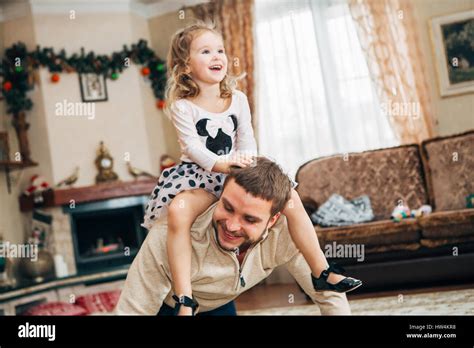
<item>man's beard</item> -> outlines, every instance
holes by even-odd
[[[245,239],[240,245],[235,247],[235,248],[229,249],[220,244],[218,233],[218,225],[223,231],[226,230],[225,223],[224,221],[221,222],[217,221],[219,222],[214,223],[216,238],[218,245],[223,249],[227,251],[233,251],[237,248],[240,250],[245,250],[252,246],[253,245],[258,243],[262,238],[266,229],[263,230],[258,239],[254,241],[249,238],[245,233],[240,234],[236,234],[229,231],[232,235],[240,237],[242,237]]]

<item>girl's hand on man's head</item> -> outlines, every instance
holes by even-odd
[[[239,153],[235,153],[229,156],[224,156],[216,162],[215,166],[213,167],[213,171],[228,174],[232,168],[244,168],[250,166],[254,161],[254,156],[246,154]]]

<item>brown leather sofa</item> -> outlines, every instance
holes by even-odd
[[[422,286],[433,286],[463,282],[474,282],[474,209],[466,209],[466,197],[474,192],[474,130],[465,133],[452,136],[429,139],[420,145],[416,144],[350,154],[333,156],[311,160],[299,168],[295,179],[299,184],[297,189],[309,212],[325,202],[334,192],[350,200],[364,194],[369,196],[374,214],[374,221],[341,227],[315,227],[323,250],[329,245],[363,245],[365,253],[362,263],[353,257],[329,258],[345,267],[349,275],[364,280],[364,286],[357,291],[398,289]],[[417,219],[413,218],[395,222],[390,219],[393,208],[401,201],[413,210],[424,204],[431,204],[434,213]]]

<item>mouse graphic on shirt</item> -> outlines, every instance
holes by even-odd
[[[203,118],[198,121],[195,126],[197,131],[200,136],[207,137],[205,145],[208,150],[218,155],[224,155],[229,153],[232,149],[232,139],[231,134],[237,130],[238,124],[237,118],[234,114],[224,117],[215,119]]]

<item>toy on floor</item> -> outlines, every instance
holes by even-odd
[[[395,222],[399,222],[404,219],[413,218],[418,218],[424,215],[429,215],[432,211],[432,207],[429,205],[422,205],[420,208],[412,210],[407,206],[403,205],[397,205],[392,212],[391,217],[391,219],[395,221]]]

